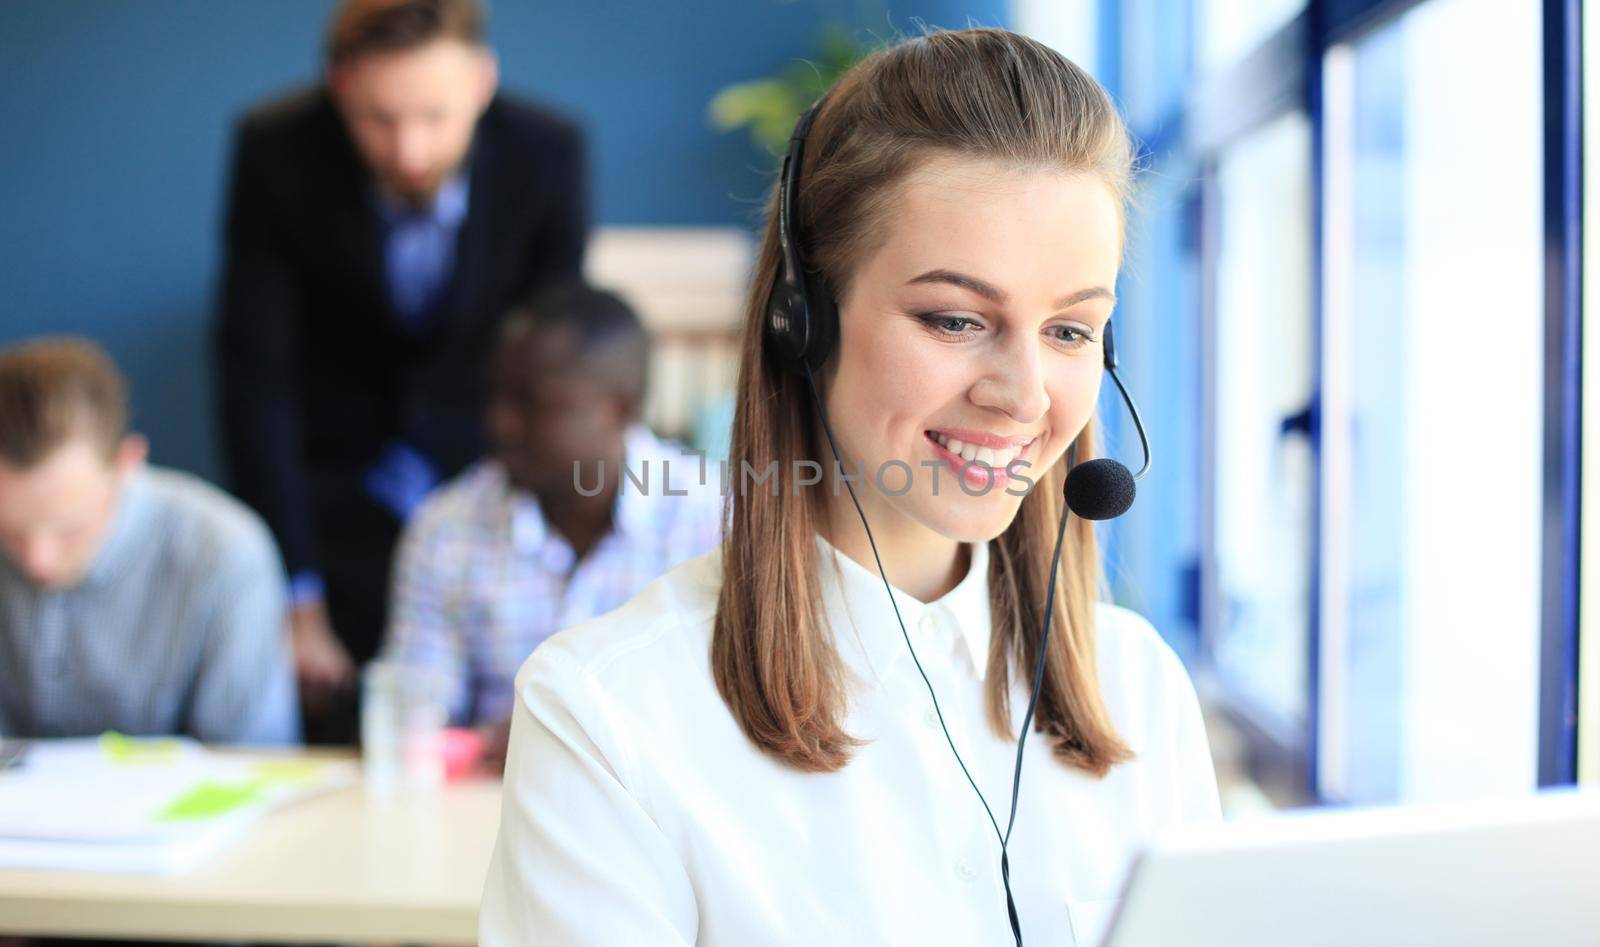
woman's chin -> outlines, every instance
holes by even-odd
[[[971,497],[964,496],[953,502],[948,498],[930,498],[931,502],[938,504],[937,508],[925,511],[919,519],[933,531],[951,540],[965,543],[988,542],[1005,532],[1014,520],[1020,507],[1020,498],[1002,494],[997,496]]]

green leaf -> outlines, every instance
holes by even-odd
[[[872,51],[877,45],[864,43],[844,24],[833,22],[825,24],[817,42],[817,54],[813,60],[791,61],[780,67],[774,75],[732,84],[718,91],[708,105],[708,119],[713,126],[724,132],[745,128],[755,146],[773,154],[783,154],[797,117],[809,107],[846,71]]]

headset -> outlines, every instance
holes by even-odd
[[[1008,844],[1016,819],[1024,747],[1041,690],[1062,545],[1069,511],[1089,520],[1106,520],[1125,513],[1135,499],[1134,483],[1148,472],[1151,460],[1149,444],[1138,409],[1119,376],[1112,327],[1108,321],[1102,332],[1103,363],[1125,403],[1141,444],[1143,463],[1136,475],[1111,458],[1098,458],[1073,464],[1066,479],[1064,503],[1051,564],[1049,584],[1033,674],[1032,686],[1017,745],[1009,820],[1004,832],[952,740],[930,680],[917,657],[886,576],[878,549],[856,492],[848,479],[844,482],[863,526],[907,648],[925,684],[949,748],[988,817],[1001,847],[1001,870],[1010,925],[1017,947],[1023,945],[1020,922],[1010,887]],[[764,337],[769,351],[782,365],[804,376],[836,463],[842,463],[813,374],[831,353],[838,337],[838,311],[820,273],[807,269],[801,256],[795,212],[806,140],[818,114],[828,100],[825,96],[797,119],[781,168],[777,206],[780,267],[765,308]]]

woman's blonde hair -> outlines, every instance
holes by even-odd
[[[1131,178],[1132,150],[1126,130],[1104,90],[1078,66],[1036,41],[1000,29],[931,33],[874,53],[841,78],[827,96],[810,132],[799,179],[795,224],[803,260],[820,272],[834,300],[843,297],[854,266],[883,238],[885,213],[897,186],[911,172],[935,156],[956,156],[1095,175],[1125,207]],[[844,669],[823,615],[817,536],[824,512],[822,493],[733,489],[730,516],[712,644],[712,670],[720,693],[748,737],[762,750],[803,771],[835,771],[847,764],[858,742],[842,728],[847,699]],[[1045,675],[1035,722],[1063,762],[1100,776],[1133,754],[1113,729],[1099,691],[1094,652],[1094,609],[1102,582],[1093,525],[1074,516],[1066,527]],[[1012,668],[1032,673],[1067,465],[1065,460],[1040,475],[1009,528],[990,543],[989,577],[993,629],[986,681],[988,717],[999,735],[1010,734]],[[780,363],[764,343],[764,315],[780,264],[773,196],[747,305],[731,451],[733,468],[793,470],[797,461],[828,458],[815,436],[816,416],[804,378]],[[1077,436],[1071,453],[1079,460],[1093,456],[1092,422]]]

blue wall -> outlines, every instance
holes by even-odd
[[[215,477],[218,471],[209,346],[210,300],[216,276],[221,187],[231,121],[248,103],[315,77],[328,0],[5,0],[0,12],[0,344],[44,332],[84,334],[104,343],[131,379],[136,426],[151,437],[156,461]],[[751,224],[769,165],[741,134],[723,135],[706,125],[705,104],[724,84],[765,75],[809,51],[824,17],[846,19],[878,34],[930,25],[1007,24],[1008,0],[917,0],[892,6],[842,0],[501,0],[493,5],[492,40],[500,54],[504,87],[541,97],[579,118],[590,132],[596,222],[620,224]]]

